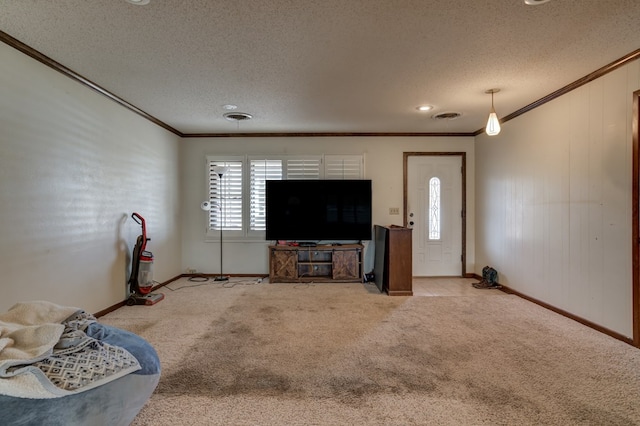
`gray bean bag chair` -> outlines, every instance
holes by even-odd
[[[129,360],[125,367],[119,370],[111,365],[112,361],[90,356],[87,365],[81,367],[84,377],[97,377],[96,384],[89,384],[86,391],[68,384],[66,395],[50,395],[44,398],[20,397],[13,395],[0,394],[0,424],[5,425],[124,425],[130,424],[154,391],[159,381],[161,368],[157,353],[150,344],[140,337],[130,332],[91,321],[81,332],[86,334],[84,341],[99,348],[115,348],[125,353]],[[52,362],[49,358],[40,361],[38,367],[26,367],[36,371],[36,376],[45,370],[58,371],[55,358]],[[62,382],[68,378],[71,383],[79,380],[75,373],[63,372]],[[97,362],[107,363],[106,371],[117,372],[105,380],[102,366]],[[51,382],[56,383],[56,379],[49,377],[45,388],[51,388]],[[2,348],[2,327],[0,322],[0,351]],[[11,368],[4,370],[5,377],[10,374]],[[5,344],[5,352],[12,349]],[[101,372],[91,371],[92,367]],[[8,335],[5,328],[4,336]]]

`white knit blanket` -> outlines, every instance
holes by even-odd
[[[87,320],[85,313],[80,308],[60,306],[47,301],[35,301],[16,304],[5,314],[0,314],[0,394],[25,398],[55,398],[87,390],[140,369],[139,362],[125,349],[99,342],[87,336],[78,326],[80,320]]]

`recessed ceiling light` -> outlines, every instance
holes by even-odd
[[[222,106],[223,109],[231,111],[232,110],[234,110],[238,108],[237,105],[230,104],[226,104]]]
[[[150,0],[124,0],[131,4],[138,5],[145,5],[149,4]]]
[[[528,5],[538,5],[546,3],[550,1],[551,0],[524,0],[524,3]]]
[[[423,105],[416,107],[417,110],[423,112],[429,111],[433,109],[433,106],[431,105]]]

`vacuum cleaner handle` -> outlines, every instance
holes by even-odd
[[[146,224],[145,220],[141,215],[136,212],[133,212],[131,216],[136,223],[141,224],[142,228],[143,246],[143,250],[146,243],[146,242],[150,240],[150,239],[146,237]]]
[[[133,212],[131,216],[136,222],[136,223],[144,225],[145,220],[144,219],[141,215],[136,212]]]

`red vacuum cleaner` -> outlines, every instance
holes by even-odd
[[[146,226],[145,219],[139,214],[134,212],[131,216],[135,222],[141,225],[142,229],[142,234],[137,237],[136,245],[133,250],[131,274],[128,282],[129,290],[129,296],[127,300],[127,305],[131,306],[136,305],[152,305],[164,299],[163,293],[151,293],[154,284],[152,267],[153,265],[153,254],[146,250],[146,243],[151,240],[146,236]]]

